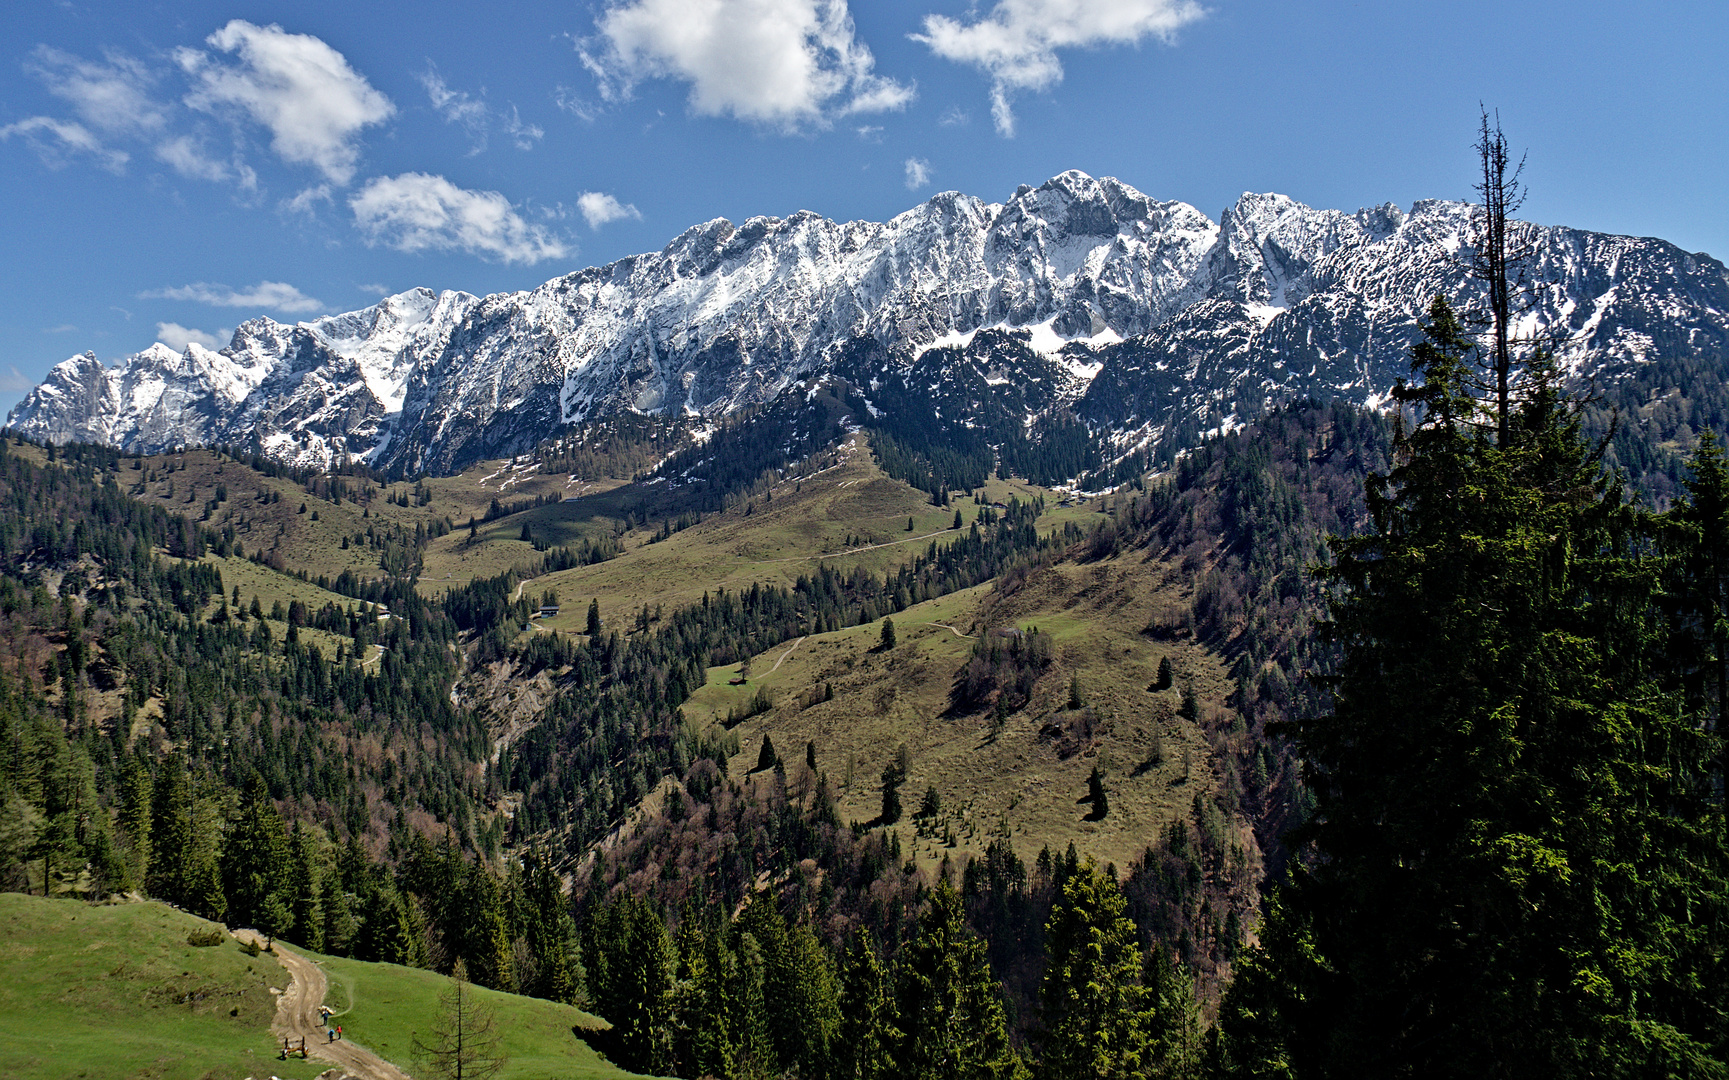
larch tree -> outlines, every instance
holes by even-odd
[[[468,981],[465,966],[459,957],[452,972],[450,984],[439,998],[439,1014],[433,1022],[428,1036],[424,1040],[416,1033],[410,1042],[417,1073],[443,1080],[492,1080],[508,1063],[508,1055],[502,1050],[502,1037],[494,1011],[482,1002]]]

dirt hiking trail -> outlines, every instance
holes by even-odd
[[[297,1048],[303,1036],[310,1057],[330,1062],[358,1080],[412,1080],[407,1074],[363,1047],[346,1039],[327,1042],[327,1026],[321,1021],[319,1010],[328,989],[325,973],[312,961],[276,942],[272,952],[289,974],[291,982],[279,996],[271,1030],[278,1040],[286,1038]],[[254,942],[261,948],[267,944],[266,937],[253,929],[233,930],[233,935],[242,942]]]

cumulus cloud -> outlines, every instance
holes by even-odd
[[[261,27],[237,18],[205,39],[218,52],[237,54],[233,63],[195,49],[179,49],[176,57],[195,85],[185,102],[194,108],[213,113],[236,111],[271,130],[273,151],[286,162],[312,166],[337,185],[346,185],[354,176],[359,156],[358,137],[363,128],[383,122],[395,113],[395,105],[351,67],[343,55],[315,36],[288,33],[276,24]]]
[[[727,116],[789,130],[829,124],[833,117],[901,109],[915,96],[913,86],[873,74],[874,57],[857,37],[845,0],[626,0],[612,3],[596,22],[600,38],[581,49],[582,61],[597,78],[603,98],[612,101],[627,99],[636,83],[651,78],[670,78],[690,83],[689,104],[700,115]]]
[[[910,156],[904,163],[905,185],[908,190],[916,190],[926,186],[930,183],[931,175],[929,161]]]
[[[23,138],[50,168],[63,167],[73,155],[86,154],[93,156],[104,168],[116,173],[122,172],[130,157],[126,152],[106,147],[98,137],[79,123],[45,116],[35,116],[0,127],[0,140],[8,140],[15,135]]]
[[[182,286],[139,293],[140,299],[165,299],[195,302],[213,306],[255,308],[297,313],[313,312],[325,308],[321,302],[304,294],[294,286],[282,282],[262,281],[249,289],[237,290],[226,285],[200,282]]]
[[[583,192],[577,200],[578,208],[592,230],[614,221],[629,218],[640,220],[641,216],[634,205],[621,203],[611,194],[596,192]]]
[[[991,77],[992,116],[1001,135],[1012,136],[1015,122],[1009,99],[1015,91],[1044,89],[1062,80],[1063,70],[1056,50],[1066,48],[1138,43],[1149,37],[1169,42],[1177,29],[1202,17],[1204,9],[1193,0],[999,0],[987,15],[968,23],[943,15],[926,15],[923,33],[911,36],[945,59],[978,66]]]
[[[211,333],[170,322],[157,323],[157,341],[179,352],[184,352],[189,344],[197,344],[207,349],[218,350],[232,338],[232,332],[226,329]]]
[[[357,226],[373,244],[382,244],[409,253],[431,250],[459,250],[509,263],[531,264],[568,255],[572,249],[555,235],[524,220],[505,196],[497,192],[464,190],[443,177],[421,173],[406,173],[393,177],[378,177],[369,181],[348,200]]]

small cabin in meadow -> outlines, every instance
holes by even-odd
[[[549,618],[557,616],[560,611],[560,605],[542,605],[539,609],[539,617],[544,618]]]

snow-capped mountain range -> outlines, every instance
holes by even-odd
[[[903,371],[934,346],[963,363],[979,329],[1003,328],[1065,372],[1059,398],[1120,446],[1186,412],[1228,417],[1297,394],[1376,401],[1402,373],[1419,316],[1438,292],[1469,308],[1481,288],[1468,275],[1470,207],[1440,200],[1346,212],[1313,209],[1280,195],[1246,194],[1216,222],[1185,203],[1157,201],[1116,180],[1069,171],[998,204],[947,192],[886,222],[835,222],[808,212],[735,224],[719,219],[686,230],[662,250],[556,278],[531,291],[485,296],[415,289],[361,310],[291,325],[260,317],[243,323],[225,349],[152,347],[106,368],[89,352],[60,363],[9,415],[8,427],[34,438],[93,440],[143,452],[203,443],[255,448],[285,462],[320,465],[354,458],[406,473],[454,471],[482,458],[521,452],[569,424],[623,410],[720,415],[770,398],[809,377],[828,375],[861,337]],[[1552,331],[1571,370],[1605,377],[1652,358],[1729,358],[1729,274],[1718,260],[1661,241],[1528,225],[1526,332]]]

